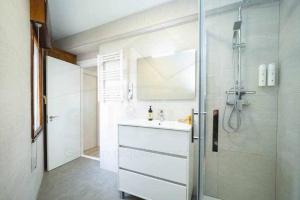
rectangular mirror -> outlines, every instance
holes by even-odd
[[[191,100],[195,98],[195,79],[196,73],[195,62],[196,64],[195,55],[196,54],[195,50],[188,50],[186,51],[178,52],[167,55],[156,56],[148,57],[141,58],[137,60],[137,96],[139,100]]]

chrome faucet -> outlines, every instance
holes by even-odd
[[[159,114],[159,118],[160,122],[163,122],[165,119],[163,110],[160,110]]]

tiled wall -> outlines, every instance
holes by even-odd
[[[280,82],[278,104],[278,110],[279,114],[278,121],[278,156],[277,179],[277,200],[300,200],[300,108],[299,104],[300,100],[300,50],[300,0],[281,0],[280,9],[280,41],[279,45],[280,49]]]
[[[249,106],[245,107],[242,113],[242,127],[238,132],[229,134],[222,129],[222,119],[226,98],[225,91],[230,89],[233,85],[232,45],[233,25],[237,18],[237,10],[207,16],[206,20],[207,30],[207,54],[208,58],[207,63],[208,82],[207,103],[208,110],[207,126],[208,134],[207,139],[208,143],[206,151],[206,177],[205,194],[225,200],[275,200],[276,154],[277,105],[277,99],[278,87],[268,87],[262,88],[258,87],[258,66],[263,63],[278,63],[279,13],[279,3],[252,6],[244,10],[243,15],[243,40],[246,44],[246,48],[242,52],[242,78],[244,87],[248,90],[255,90],[256,94],[243,96],[251,102]],[[214,109],[220,109],[219,144],[219,153],[212,152],[212,114]],[[225,118],[228,119],[228,112]]]

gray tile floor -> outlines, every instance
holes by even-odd
[[[45,172],[39,193],[38,200],[120,200],[120,195],[117,188],[117,178],[116,174],[99,168],[99,161],[97,161],[85,158],[79,158],[49,172]],[[139,200],[141,199],[131,196],[127,196],[126,199],[129,200]]]

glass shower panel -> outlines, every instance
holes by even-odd
[[[272,0],[254,0],[242,1],[232,0],[205,0],[206,14],[205,18],[206,30],[206,70],[207,89],[206,108],[207,113],[206,124],[205,175],[204,194],[207,198],[211,197],[223,200],[275,200],[276,158],[277,104],[278,86],[272,86],[258,87],[258,67],[263,64],[267,66],[272,63],[278,64],[279,14],[279,2]]]

